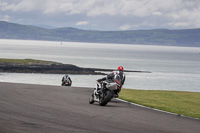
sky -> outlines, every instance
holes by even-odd
[[[9,22],[22,24],[29,25],[41,26],[51,28],[71,27],[88,30],[116,31],[119,30],[135,30],[158,29],[185,29],[200,28],[200,0],[0,0],[0,21],[5,21]]]

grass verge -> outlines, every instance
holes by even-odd
[[[122,89],[122,90],[120,93],[119,98],[124,100],[142,105],[166,111],[171,112],[182,115],[198,118],[200,118],[200,92],[194,92],[174,91],[170,91],[150,90],[142,90],[126,89]]]

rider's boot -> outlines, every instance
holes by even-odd
[[[102,93],[103,89],[104,88],[99,88],[97,92],[100,94]]]
[[[115,92],[113,97],[116,98],[120,97],[119,96],[119,92]]]

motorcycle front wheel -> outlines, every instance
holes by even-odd
[[[111,91],[107,90],[108,91],[104,92],[104,96],[99,99],[99,104],[100,106],[104,106],[111,100],[113,93]]]
[[[92,104],[95,102],[94,99],[94,93],[90,96],[89,101],[89,103]]]

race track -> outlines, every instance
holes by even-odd
[[[70,132],[87,133],[200,133],[200,121],[198,120],[182,117],[140,107],[113,99],[106,107],[102,107],[95,103],[92,105],[87,102],[92,92],[92,88],[64,87],[58,86],[36,85],[25,84],[9,83],[0,83],[0,133],[66,133]]]

